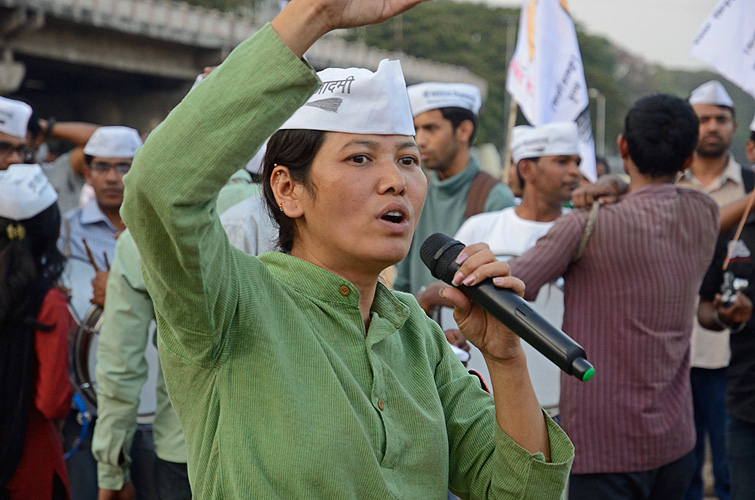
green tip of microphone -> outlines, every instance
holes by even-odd
[[[578,357],[573,360],[571,367],[571,373],[579,380],[585,382],[591,379],[595,372],[594,368],[584,357]]]

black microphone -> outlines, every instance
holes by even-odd
[[[496,287],[489,278],[476,285],[472,286],[459,285],[457,288],[564,371],[582,381],[588,381],[595,373],[593,366],[587,361],[584,349],[562,331],[551,324],[539,314],[533,310],[527,302],[511,290]],[[433,276],[451,285],[453,277],[460,266],[454,261],[465,245],[441,233],[435,233],[427,238],[420,248],[421,259],[430,270]]]

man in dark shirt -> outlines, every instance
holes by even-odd
[[[727,374],[726,405],[729,415],[726,432],[727,457],[731,476],[731,500],[752,500],[755,496],[755,477],[752,473],[752,468],[755,463],[755,321],[752,317],[752,303],[755,299],[755,261],[752,254],[755,249],[755,215],[751,214],[745,223],[739,240],[733,241],[733,231],[719,239],[714,259],[703,281],[700,293],[701,299],[698,310],[698,319],[702,325],[711,330],[730,332],[731,357]],[[730,249],[730,253],[727,268],[722,269]]]

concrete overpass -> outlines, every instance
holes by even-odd
[[[242,17],[174,2],[142,0],[0,0],[0,94],[25,100],[31,103],[41,116],[54,116],[59,120],[82,120],[97,123],[130,125],[144,132],[151,130],[185,94],[196,76],[204,66],[218,64],[236,45],[256,32],[266,19],[251,15]],[[415,83],[428,80],[465,82],[477,85],[486,94],[487,83],[464,68],[444,65],[374,49],[361,44],[345,42],[338,34],[331,34],[313,46],[306,56],[317,69],[329,66],[357,66],[375,69],[382,58],[401,59],[408,83]]]

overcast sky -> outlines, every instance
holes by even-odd
[[[661,64],[669,68],[696,69],[711,68],[704,63],[687,55],[693,40],[705,20],[720,1],[714,0],[567,0],[573,18],[584,26],[588,33],[604,36],[629,51],[643,57],[650,62]],[[520,6],[523,2],[515,0],[484,0],[488,4],[498,6]]]

